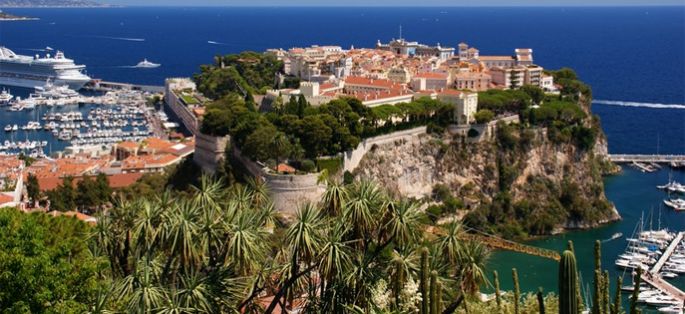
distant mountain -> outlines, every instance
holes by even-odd
[[[107,5],[96,1],[86,0],[0,0],[0,7],[105,7],[109,5]]]

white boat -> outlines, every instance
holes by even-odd
[[[4,129],[6,132],[10,132],[12,131],[12,127],[11,125],[7,125]]]
[[[685,211],[685,200],[677,198],[678,199],[674,199],[664,200],[664,204],[672,208],[677,211]]]
[[[161,64],[150,62],[146,59],[144,59],[144,60],[138,63],[135,67],[138,68],[156,68],[161,66]]]
[[[646,303],[650,305],[657,306],[667,306],[676,305],[680,304],[680,302],[672,297],[661,295],[658,296],[652,297],[645,300]]]
[[[6,90],[4,88],[0,94],[0,103],[5,104],[9,103],[13,98],[13,95],[12,95]]]
[[[663,278],[667,278],[669,279],[678,277],[678,275],[674,273],[670,272],[661,272],[660,275]]]
[[[682,306],[678,305],[674,305],[666,307],[661,307],[657,309],[659,313],[678,314],[682,314],[683,312]]]

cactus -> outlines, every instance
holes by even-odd
[[[437,292],[436,296],[437,312],[435,313],[442,313],[443,309],[442,308],[442,284],[439,280],[437,283],[437,288],[436,286]]]
[[[421,314],[429,314],[429,272],[428,257],[429,251],[425,246],[421,251],[421,262],[420,285],[420,290],[422,298],[421,306],[420,311]]]
[[[639,293],[639,288],[641,281],[642,270],[641,268],[637,268],[637,272],[633,280],[634,288],[631,298],[630,303],[630,314],[639,314],[640,312],[637,308],[638,297]]]
[[[610,300],[610,283],[609,272],[604,270],[604,274],[602,282],[603,286],[603,291],[602,295],[603,299],[603,306],[602,313],[605,314],[609,314],[611,305]]]
[[[539,313],[541,314],[545,314],[545,307],[544,300],[543,289],[540,287],[537,293],[537,298],[539,309]]]
[[[493,271],[494,282],[495,288],[495,294],[497,307],[498,311],[501,311],[501,300],[500,285],[497,271]]]
[[[566,250],[562,255],[559,268],[559,314],[579,314],[577,293],[578,277],[576,266],[576,260],[573,252]]]
[[[512,272],[514,287],[514,314],[519,314],[520,291],[518,276],[516,268],[512,268]]]
[[[576,285],[577,289],[576,290],[576,295],[578,302],[578,307],[579,311],[578,314],[581,314],[584,307],[584,300],[582,296],[581,287],[582,289],[580,282],[581,282],[579,276],[576,280],[579,284]],[[571,251],[574,255],[575,257],[575,251],[573,241],[569,240],[567,246],[569,251]]]
[[[595,266],[594,279],[594,288],[593,301],[592,314],[603,314],[602,312],[603,306],[602,302],[603,300],[601,296],[602,292],[602,288],[601,257],[601,241],[597,240],[594,247]]]
[[[622,277],[618,275],[616,283],[616,292],[614,297],[614,301],[613,305],[611,309],[611,314],[621,314],[622,312],[621,295]]]
[[[438,275],[437,271],[432,271],[431,273],[430,284],[430,314],[438,314],[438,303],[439,301],[437,297],[437,287]]]
[[[401,292],[404,286],[405,279],[405,275],[403,266],[401,260],[397,260],[395,267],[395,274],[393,286],[393,293],[395,297],[395,307],[399,307],[401,303]]]

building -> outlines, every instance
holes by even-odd
[[[462,90],[480,91],[484,91],[490,89],[492,83],[492,79],[491,75],[486,73],[480,72],[458,72],[453,75],[453,83],[451,87],[455,89]]]
[[[402,38],[391,40],[388,44],[382,44],[379,39],[375,48],[379,50],[390,51],[400,56],[418,56],[425,57],[427,56],[436,57],[440,60],[447,60],[453,57],[455,52],[455,48],[446,47],[442,47],[439,43],[435,46],[431,46],[420,44],[417,42],[409,42]]]
[[[540,86],[545,92],[552,93],[557,93],[559,92],[557,87],[556,87],[554,83],[554,79],[552,75],[546,74],[543,73],[540,79]]]
[[[416,91],[423,90],[436,90],[443,89],[447,88],[450,76],[448,73],[427,72],[423,72],[416,75],[412,78],[411,83],[411,88]]]
[[[387,74],[387,79],[393,82],[401,84],[406,84],[410,82],[411,78],[411,74],[405,67],[401,66],[397,67],[394,67],[389,70]]]
[[[518,65],[522,65],[526,66],[533,65],[533,50],[528,48],[517,48],[519,49],[515,49],[516,60]]]
[[[479,50],[475,48],[471,47],[468,46],[468,44],[461,42],[458,46],[459,51],[458,60],[464,62],[471,62],[474,60],[478,60],[479,58]]]
[[[188,78],[170,78],[165,81],[165,94],[164,101],[166,105],[176,116],[181,122],[185,128],[189,132],[193,135],[199,134],[199,118],[196,114],[196,109],[203,108],[203,97],[197,93],[195,82]]]
[[[149,138],[139,143],[131,142],[123,142],[116,144],[113,148],[113,152],[119,164],[109,167],[110,172],[130,173],[141,172],[161,172],[169,166],[179,163],[195,151],[195,144],[193,141],[180,143],[172,142],[156,138]]]
[[[20,204],[24,185],[24,180],[23,176],[25,168],[25,164],[23,160],[21,160],[15,156],[0,156],[0,207],[15,207]]]
[[[526,67],[519,66],[521,67],[495,67],[490,69],[489,72],[492,78],[492,83],[497,87],[508,89],[515,89],[521,87],[525,82],[526,72]]]
[[[514,57],[510,56],[480,56],[478,60],[483,64],[486,69],[491,69],[496,67],[501,68],[508,68],[516,66],[516,61]]]
[[[478,94],[474,92],[467,92],[450,89],[437,92],[437,99],[445,103],[452,104],[455,106],[454,113],[454,117],[457,124],[463,125],[472,123],[474,120],[474,116],[478,109]]]

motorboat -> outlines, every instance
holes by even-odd
[[[150,62],[146,59],[144,59],[144,60],[138,63],[135,67],[138,68],[157,68],[161,66],[161,64]]]
[[[670,279],[675,278],[679,276],[675,273],[669,272],[661,272],[660,275],[663,279],[664,278]]]
[[[0,94],[0,103],[4,104],[8,104],[13,98],[13,95],[12,95],[6,90],[4,88]]]
[[[647,304],[655,306],[671,306],[680,304],[680,301],[677,300],[671,297],[663,295],[659,295],[646,299],[645,301]]]
[[[685,201],[684,199],[676,198],[677,199],[672,199],[664,200],[664,204],[669,207],[677,211],[685,211]]]
[[[11,125],[7,125],[4,129],[6,132],[10,132],[12,131],[12,127]]]

